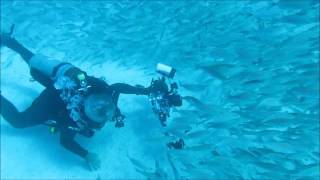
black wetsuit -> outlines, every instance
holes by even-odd
[[[67,128],[71,126],[76,126],[75,121],[69,117],[69,112],[66,108],[66,104],[60,97],[59,93],[53,86],[53,82],[50,78],[43,74],[39,71],[35,69],[31,68],[30,71],[33,78],[44,86],[46,87],[36,99],[32,103],[25,111],[19,112],[13,104],[1,95],[1,114],[5,120],[15,128],[24,128],[38,125],[43,124],[49,120],[55,120],[59,126],[60,136],[60,142],[65,148],[74,153],[82,157],[86,156],[88,152],[85,148],[81,147],[74,139],[76,132]],[[117,105],[118,98],[121,93],[127,94],[148,95],[146,88],[142,88],[128,85],[121,83],[110,85],[111,90],[115,102]],[[22,57],[27,63],[32,58],[34,54],[25,48],[15,40],[12,41],[15,41],[6,46],[12,49],[19,53]],[[98,80],[97,78],[89,76],[88,78],[89,84],[97,82]]]

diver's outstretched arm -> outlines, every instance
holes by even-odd
[[[69,130],[63,128],[61,131],[60,138],[60,144],[68,150],[78,155],[83,158],[85,158],[88,153],[88,151],[79,145],[74,139],[76,133],[73,132]]]
[[[86,162],[90,170],[96,170],[100,168],[100,161],[97,155],[97,154],[89,152],[78,144],[74,139],[76,133],[73,132],[66,129],[62,129],[61,131],[60,138],[60,144],[68,150],[78,155],[83,158]]]
[[[116,91],[123,94],[128,94],[145,95],[149,95],[150,93],[150,88],[146,88],[142,86],[132,86],[128,84],[122,83],[116,83],[111,85],[111,88]]]
[[[19,54],[29,65],[29,60],[31,59],[34,54],[35,53],[33,53],[17,41],[17,40],[10,36],[10,34],[1,34],[0,40],[0,44],[2,47],[2,45],[7,47],[13,50]]]

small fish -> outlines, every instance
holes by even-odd
[[[170,154],[168,152],[167,154],[167,158],[172,169],[174,177],[175,180],[179,180],[180,178],[180,176],[178,170],[175,165]]]
[[[296,169],[296,163],[295,165],[294,161],[284,160],[279,160],[279,164],[284,168],[289,171],[292,171]]]
[[[215,167],[213,172],[218,173],[222,173],[226,175],[237,176],[241,176],[241,171],[244,167],[244,164],[241,163],[241,161],[234,158],[225,157],[221,156],[220,156],[209,159],[202,160],[198,163],[203,167],[205,167],[210,168]]]
[[[298,149],[295,146],[285,142],[266,142],[263,144],[265,148],[273,151],[277,153],[293,154],[297,152]]]
[[[228,79],[235,74],[236,74],[243,70],[244,69],[240,67],[235,65],[236,64],[226,63],[216,62],[215,64],[207,65],[206,66],[200,65],[198,68],[203,70],[208,73],[212,76],[213,76],[221,80],[226,80]]]
[[[182,87],[190,91],[203,91],[206,87],[207,89],[207,85],[199,84],[181,84]]]
[[[204,152],[208,151],[212,151],[212,149],[213,149],[215,145],[211,144],[203,144],[199,145],[189,146],[184,149],[187,151],[194,151],[192,152],[200,151]]]
[[[182,163],[184,167],[188,169],[193,169],[198,167],[195,165],[197,163],[193,163],[189,161],[181,161],[181,165]]]
[[[167,137],[163,135],[159,135],[159,136],[148,137],[143,139],[145,142],[149,143],[164,144],[169,141],[169,137]]]
[[[207,104],[203,102],[199,99],[191,96],[185,96],[181,98],[185,100],[188,102],[193,106],[199,110],[201,110],[199,111],[201,112],[196,114],[200,114],[202,113],[203,115],[203,112],[211,112],[214,107],[215,106],[211,104]]]
[[[154,174],[158,176],[159,177],[163,178],[167,178],[168,176],[168,175],[162,167],[161,169],[161,167],[158,160],[155,160],[155,169]]]
[[[305,1],[298,0],[292,1],[282,0],[278,0],[280,1],[276,1],[278,2],[274,4],[278,5],[280,8],[285,9],[292,9],[296,10],[297,9],[301,10],[302,9],[306,9],[312,7],[312,5],[318,4],[316,0],[303,0]]]
[[[206,127],[205,127],[201,125],[198,127],[193,127],[184,132],[186,134],[184,135],[190,138],[196,138],[203,135],[208,135],[208,131],[207,131]]]
[[[292,15],[291,14],[283,17],[282,20],[283,23],[289,23],[297,25],[299,25],[297,24],[301,25],[307,24],[313,21],[312,20],[311,18],[306,18],[306,13],[305,11],[301,11],[297,13]]]
[[[181,129],[191,129],[191,124],[197,122],[197,118],[190,117],[192,118],[186,117],[180,117],[178,118],[174,118],[170,120],[170,125],[169,123],[168,129],[178,128]]]
[[[168,177],[167,173],[161,168],[158,161],[155,161],[155,170],[153,171],[142,170],[137,168],[135,170],[139,173],[143,175],[147,178],[149,179],[147,180],[154,180],[167,179]]]
[[[188,169],[190,168],[184,169],[182,170],[187,173],[188,173],[189,177],[190,175],[190,179],[211,179],[216,176],[215,172],[214,172],[210,169],[203,168],[203,167],[201,168],[197,167],[199,168],[194,168]],[[189,178],[185,178],[188,179],[189,179]]]
[[[295,174],[294,176],[299,177],[301,177],[301,179],[308,179],[312,177],[318,177],[320,176],[320,172],[319,170],[320,168],[319,163],[318,165],[312,166],[302,170]]]
[[[100,175],[98,173],[96,180],[102,180]]]
[[[137,168],[135,170],[139,173],[146,177],[148,180],[156,179],[160,179],[160,177],[157,177],[153,172],[149,172],[144,170],[141,170]]]
[[[246,80],[242,82],[244,85],[256,85],[264,82],[264,80],[258,79],[254,79],[250,80]]]
[[[199,110],[192,110],[186,109],[182,109],[176,110],[178,109],[173,109],[173,112],[179,113],[180,116],[176,118],[188,119],[189,118],[197,118],[201,113],[200,114]]]
[[[185,96],[181,98],[184,100],[185,100],[190,103],[199,108],[200,108],[205,105],[204,104],[201,100],[200,100],[197,98],[190,96]]]
[[[264,107],[268,108],[277,107],[281,108],[280,107],[282,104],[280,98],[270,97],[271,98],[266,98],[261,101],[258,105],[258,107]]]
[[[127,153],[127,156],[128,158],[135,167],[140,169],[144,169],[144,170],[149,168],[145,166],[143,162],[140,161],[133,158],[131,158]]]
[[[211,68],[205,67],[200,68],[202,69],[211,75],[211,76],[215,77],[220,80],[226,80],[227,78],[224,74],[216,70],[214,70]]]

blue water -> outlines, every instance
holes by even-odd
[[[296,180],[319,179],[319,6],[319,2],[315,0],[226,1],[43,1],[3,1],[1,3],[1,31],[7,31],[13,22],[16,26],[13,36],[32,51],[75,64],[92,75],[105,77],[108,83],[125,82],[133,85],[140,84],[147,86],[156,75],[154,66],[159,62],[169,64],[177,69],[176,79],[180,87],[179,91],[185,97],[183,107],[174,109],[167,128],[162,128],[146,97],[127,95],[120,97],[120,107],[127,117],[125,127],[120,130],[108,125],[92,139],[78,138],[79,143],[99,154],[102,164],[101,170],[94,172],[87,171],[83,160],[62,148],[59,144],[58,135],[53,135],[43,126],[26,129],[14,129],[1,118],[1,179],[179,179],[219,179]],[[28,68],[18,55],[6,48],[1,48],[1,92],[21,110],[27,108],[44,87],[30,80]],[[178,137],[185,139],[186,147],[182,150],[169,150],[164,144]],[[164,136],[164,132],[169,132],[173,137]]]

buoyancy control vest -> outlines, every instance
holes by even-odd
[[[83,110],[83,105],[85,96],[87,95],[88,89],[90,86],[87,81],[87,77],[86,73],[77,68],[70,64],[66,63],[58,66],[55,74],[54,81],[54,87],[59,90],[61,99],[65,102],[67,110],[70,112],[69,116],[83,130],[87,125],[84,117]]]
[[[88,77],[86,73],[73,65],[69,63],[62,62],[54,59],[50,59],[45,56],[36,54],[32,57],[29,62],[30,68],[36,69],[53,80],[54,84],[53,85],[55,89],[59,91],[60,97],[64,102],[69,113],[69,117],[74,121],[77,127],[67,127],[70,129],[78,132],[86,136],[93,136],[93,130],[89,129],[88,123],[89,119],[84,113],[84,101],[86,96],[91,93],[107,92],[111,93],[114,98],[114,91],[109,87],[107,83],[100,79]],[[121,114],[120,110],[118,106],[112,120],[116,122],[115,127],[123,127],[123,120],[125,116]],[[50,121],[47,125],[55,125],[54,121]],[[117,100],[114,100],[115,105]]]
[[[86,117],[83,112],[83,105],[85,97],[87,94],[90,87],[89,83],[87,81],[87,74],[69,63],[64,63],[60,61],[54,59],[50,59],[46,56],[37,54],[32,57],[29,62],[30,68],[36,69],[53,80],[54,84],[54,88],[59,91],[60,97],[64,102],[66,104],[66,108],[69,112],[69,116],[77,125],[77,127],[69,127],[72,129],[76,129],[80,131],[84,131],[88,129],[88,125],[86,119]],[[52,124],[52,121],[49,123]]]

